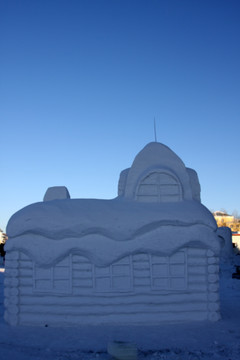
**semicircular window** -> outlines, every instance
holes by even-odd
[[[182,190],[181,185],[177,178],[170,174],[165,172],[153,172],[148,175],[142,179],[137,189],[136,196],[136,200],[144,202],[177,202],[182,200]]]

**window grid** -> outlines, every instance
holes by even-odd
[[[187,259],[186,252],[187,251],[183,250],[179,252],[174,254],[173,256],[181,256],[178,254],[183,254],[183,260],[181,261],[179,260],[171,263],[172,256],[163,257],[159,256],[158,262],[157,259],[153,260],[153,257],[158,258],[153,255],[149,255],[149,259],[151,275],[151,286],[152,290],[181,290],[186,289],[187,285]],[[157,274],[154,271],[154,265],[161,265],[165,265],[166,273],[161,274],[161,272]],[[174,267],[179,266],[183,273],[177,274],[173,274],[172,270]],[[156,284],[157,280],[166,280],[166,285],[158,286]],[[174,280],[178,280],[178,285],[178,286],[174,285]],[[182,280],[181,283],[179,280]],[[161,261],[160,263],[160,259],[162,259]]]
[[[119,264],[119,262],[112,264],[107,267],[100,267],[94,266],[94,287],[96,292],[128,292],[133,290],[133,279],[132,260],[132,256],[130,256],[123,258]],[[106,284],[109,283],[109,287],[104,288],[100,288],[98,285],[99,280],[100,281],[104,279],[107,280]],[[122,286],[118,287],[114,284],[114,280],[118,280],[117,279],[126,281],[121,284]],[[109,269],[108,273],[104,274],[99,273],[99,269]],[[122,266],[123,268],[124,266],[126,270],[121,273]],[[120,273],[119,273],[113,270],[116,269],[120,269]]]
[[[149,270],[149,283],[150,289],[154,291],[175,290],[182,290],[187,288],[187,255],[186,250],[182,250],[170,256],[161,256],[145,253],[147,262],[146,264]],[[92,264],[92,275],[91,277],[92,283],[91,289],[96,292],[131,292],[135,289],[134,280],[135,276],[133,263],[135,262],[134,254],[124,258],[115,263],[105,267],[99,267]],[[42,268],[36,264],[33,265],[33,292],[50,293],[55,294],[67,294],[72,293],[72,257],[71,255],[63,261],[48,269]],[[144,277],[146,275],[139,275]]]
[[[61,261],[54,266],[47,269],[41,267],[35,263],[33,265],[33,292],[54,293],[58,294],[60,293],[67,294],[72,292],[72,255],[69,255],[64,261],[64,266]],[[59,277],[55,274],[60,270],[63,274],[63,277]]]
[[[174,176],[164,172],[153,172],[145,177],[141,182],[138,187],[137,192],[137,200],[144,201],[162,202],[173,201],[180,201],[182,198],[182,190],[179,182]]]

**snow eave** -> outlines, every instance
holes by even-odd
[[[183,248],[204,248],[212,250],[217,257],[221,248],[221,244],[220,239],[214,231],[207,227],[202,225],[194,225],[189,227],[177,226],[162,226],[162,227],[137,236],[131,240],[125,241],[117,241],[99,234],[86,235],[81,238],[65,238],[58,241],[37,235],[28,234],[20,236],[7,242],[6,252],[19,251],[24,253],[31,259],[40,265],[51,266],[60,261],[70,254],[77,254],[86,257],[94,264],[98,266],[106,266],[126,256],[141,253],[145,253],[165,256],[169,256]]]
[[[200,224],[208,227],[215,231],[218,228],[216,222],[209,210],[200,203],[196,201],[183,201],[175,203],[145,203],[128,200],[124,198],[119,197],[111,200],[81,199],[73,199],[57,200],[37,203],[27,206],[13,215],[9,221],[7,228],[7,233],[10,241],[16,237],[29,234],[33,236],[37,235],[55,240],[59,240],[69,238],[80,238],[87,235],[101,235],[115,240],[122,241],[133,239],[135,237],[166,225],[171,226],[188,226]]]

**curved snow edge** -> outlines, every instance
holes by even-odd
[[[141,235],[129,241],[122,242],[97,234],[86,235],[80,239],[74,238],[67,238],[57,241],[41,236],[31,236],[30,234],[12,239],[6,245],[6,249],[7,253],[17,250],[24,253],[34,261],[40,265],[52,266],[70,254],[78,254],[87,258],[93,263],[98,266],[107,266],[121,258],[131,254],[142,253],[146,253],[158,255],[167,256],[176,252],[185,247],[196,247],[194,248],[204,247],[212,250],[217,256],[221,249],[221,243],[217,233],[206,227],[201,225],[194,225],[189,228],[187,233],[183,227],[173,226],[172,227],[166,226],[160,228]]]

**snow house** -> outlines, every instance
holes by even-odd
[[[90,199],[71,199],[66,187],[53,187],[48,189],[42,202],[32,204],[20,210],[10,218],[7,228],[9,239],[6,244],[5,299],[5,320],[12,325],[67,326],[109,324],[160,324],[164,322],[191,321],[217,321],[220,317],[219,294],[219,259],[221,247],[221,239],[218,235],[216,222],[212,214],[200,201],[200,187],[197,174],[194,170],[185,167],[184,162],[170,149],[161,143],[153,142],[146,145],[135,158],[131,167],[121,172],[118,187],[118,196],[112,200]]]

